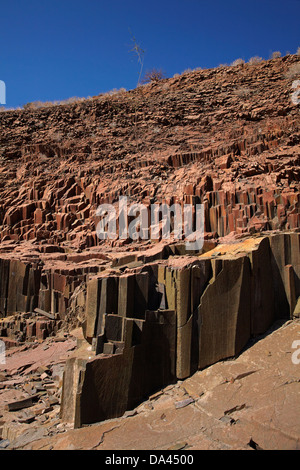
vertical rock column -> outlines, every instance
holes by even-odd
[[[200,332],[199,339],[199,362],[198,367],[201,369],[227,357],[232,357],[239,353],[249,339],[251,334],[250,279],[250,263],[248,258],[244,256],[236,259],[225,259],[221,260],[221,266],[215,266],[219,271],[212,279],[201,297],[198,313],[199,317]]]
[[[0,259],[0,317],[6,317],[7,315],[7,303],[8,287],[9,273],[10,265],[10,261],[6,259]]]

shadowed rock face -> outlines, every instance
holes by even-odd
[[[298,261],[300,238],[299,232],[252,238],[230,246],[220,245],[209,253],[193,257],[173,258],[150,265],[154,274],[152,278],[142,269],[150,269],[147,264],[138,271],[114,277],[112,284],[108,283],[104,273],[89,281],[87,288],[87,315],[85,332],[87,340],[94,345],[95,356],[84,359],[77,353],[67,363],[64,380],[64,393],[61,412],[62,419],[73,423],[77,426],[120,416],[127,410],[132,408],[154,391],[179,379],[185,379],[197,371],[224,359],[237,356],[252,336],[263,333],[279,318],[291,318],[297,314],[296,301],[300,294],[300,265]],[[164,294],[157,297],[156,311],[148,311],[149,293],[155,288]],[[103,313],[101,306],[107,297],[115,298],[115,311]],[[143,301],[135,311],[134,302],[136,290]],[[124,298],[131,300],[124,309]],[[142,275],[144,280],[143,285],[139,280]]]
[[[61,413],[62,419],[78,426],[119,416],[160,387],[181,379],[220,360],[238,355],[252,336],[265,332],[276,319],[299,315],[300,275],[299,151],[300,147],[299,106],[291,102],[292,82],[291,67],[300,62],[298,56],[288,56],[275,60],[194,72],[110,96],[101,96],[78,103],[31,110],[4,112],[0,116],[0,336],[17,343],[30,339],[42,340],[61,329],[82,325],[85,339],[83,346],[66,365]],[[159,227],[159,241],[122,239],[103,241],[97,237],[97,207],[104,203],[112,203],[118,212],[119,196],[128,196],[128,203],[139,202],[145,204],[149,217],[152,203],[204,205],[204,248],[199,252],[187,252],[184,242],[162,241],[162,223]]]

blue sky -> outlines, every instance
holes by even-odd
[[[300,45],[300,0],[159,0],[144,1],[130,0],[48,0],[2,0],[0,6],[1,21],[0,36],[0,79],[6,83],[6,107],[16,107],[32,101],[50,101],[66,99],[75,96],[83,97],[92,96],[117,88],[135,89],[138,79],[139,67],[136,55],[130,51],[133,46],[130,30],[144,51],[144,71],[154,68],[163,69],[166,75],[170,77],[187,69],[215,67],[222,63],[230,63],[237,58],[242,58],[246,61],[257,55],[267,59],[273,51],[295,53]]]

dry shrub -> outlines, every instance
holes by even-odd
[[[271,59],[273,59],[280,58],[281,56],[281,52],[279,51],[274,51],[271,55]]]
[[[234,60],[231,65],[233,66],[240,65],[244,64],[245,62],[243,59],[239,58],[235,60]]]
[[[23,109],[26,110],[34,110],[42,108],[51,107],[61,105],[65,105],[77,103],[85,101],[88,99],[92,99],[90,97],[88,98],[72,97],[67,99],[58,101],[48,101],[44,102],[40,101],[30,102],[24,105],[23,104]]]
[[[109,95],[111,96],[120,95],[126,92],[126,89],[125,88],[121,88],[119,89],[115,88],[104,94],[105,95]]]
[[[190,68],[187,69],[182,72],[182,76],[184,74],[187,74],[192,72],[194,71]]]
[[[290,66],[286,73],[285,74],[285,78],[290,79],[292,79],[298,76],[299,76],[300,79],[300,62],[299,62]]]
[[[166,77],[164,73],[161,69],[153,69],[151,70],[146,72],[141,82],[143,84],[160,81]]]
[[[253,56],[255,57],[250,58],[248,63],[252,65],[252,64],[256,64],[260,63],[263,59],[262,58],[258,56]]]

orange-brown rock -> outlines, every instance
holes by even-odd
[[[300,136],[299,105],[291,101],[293,76],[289,72],[299,61],[299,56],[288,55],[274,60],[193,72],[112,95],[103,95],[72,104],[0,113],[0,335],[7,347],[39,343],[79,326],[83,330],[76,349],[66,362],[62,384],[60,420],[75,427],[119,417],[165,386],[184,380],[192,396],[177,397],[176,411],[194,402],[194,378],[220,361],[238,357],[253,338],[266,332],[275,321],[299,319],[300,277]],[[204,246],[199,250],[188,251],[184,240],[163,239],[164,219],[158,222],[158,240],[151,236],[133,241],[129,236],[100,241],[96,230],[99,218],[96,212],[99,204],[112,204],[119,216],[119,196],[127,196],[128,204],[143,203],[149,221],[152,204],[191,204],[194,225],[197,203],[204,206]],[[249,437],[243,426],[230,443],[224,436],[233,416],[243,416],[244,403],[232,403],[228,398],[228,407],[216,419],[223,420],[216,432],[229,447],[248,446],[242,435]],[[259,407],[254,418],[261,424],[250,426],[262,448],[275,448],[281,431],[276,428],[264,442],[262,436],[263,413]],[[290,434],[286,429],[286,423],[281,420],[285,447],[298,447],[299,429],[296,424]],[[20,417],[22,426],[29,425],[33,416]],[[199,442],[188,437],[188,445],[199,447]],[[205,409],[208,394],[198,405]],[[214,390],[214,401],[220,400],[219,390]],[[247,369],[241,372],[243,378],[253,373]],[[170,220],[172,229],[176,220],[173,213]],[[15,383],[24,383],[18,375]]]

